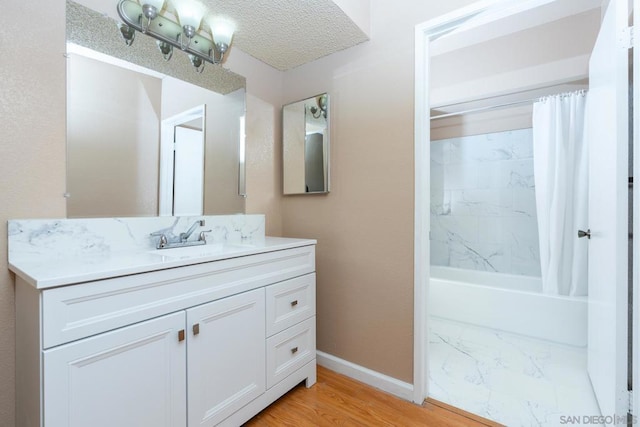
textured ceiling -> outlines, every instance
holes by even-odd
[[[333,0],[201,0],[212,15],[225,17],[236,23],[236,31],[230,52],[235,48],[239,49],[279,70],[287,70],[361,43],[367,41],[368,37]],[[75,0],[79,3],[118,20],[116,9],[117,0]],[[173,10],[169,3],[166,9]]]
[[[344,49],[351,47],[368,40],[367,36],[332,0],[206,0],[207,5],[213,13],[223,15],[234,21],[237,27],[233,42],[235,47],[280,70],[290,69]]]

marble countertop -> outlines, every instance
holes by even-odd
[[[248,243],[217,243],[173,249],[139,249],[128,251],[117,251],[106,253],[65,256],[61,254],[49,257],[44,256],[22,257],[15,260],[9,259],[9,269],[37,289],[42,289],[147,272],[251,255],[317,244],[315,240],[271,237],[265,237]]]

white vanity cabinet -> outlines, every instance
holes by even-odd
[[[44,351],[43,363],[44,389],[44,426],[83,426],[102,427],[125,426],[186,426],[186,343],[177,339],[180,330],[184,330],[185,312],[179,312]]]
[[[71,427],[156,427],[239,426],[303,380],[310,387],[315,381],[315,246],[306,245],[298,247],[183,266],[44,289],[39,289],[18,276],[16,287],[16,384],[18,426]]]

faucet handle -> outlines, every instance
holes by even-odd
[[[206,242],[206,237],[205,233],[208,233],[212,231],[211,229],[209,230],[204,230],[200,232],[199,236],[198,241],[201,241]]]
[[[161,249],[167,246],[168,242],[168,240],[165,234],[161,233],[151,233],[152,236],[158,236],[160,237],[158,243],[156,247],[157,249]]]

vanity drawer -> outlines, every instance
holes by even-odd
[[[267,337],[271,336],[288,328],[316,314],[316,295],[315,291],[316,273],[303,276],[272,285],[266,288],[266,307]]]
[[[210,262],[150,272],[44,290],[42,296],[43,348],[48,348],[191,307],[315,272],[315,249],[313,245]]]
[[[311,317],[311,318],[267,339],[266,351],[267,369],[267,388],[271,388],[289,375],[309,362],[315,359],[316,355],[315,345],[316,347],[316,316]]]

